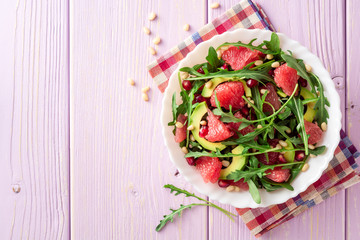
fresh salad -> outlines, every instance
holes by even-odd
[[[327,107],[329,103],[325,96],[321,81],[303,61],[294,57],[291,51],[283,51],[280,47],[280,40],[276,33],[272,33],[270,40],[254,46],[254,39],[248,43],[239,42],[222,44],[217,49],[210,47],[205,62],[194,66],[181,68],[178,75],[180,87],[181,104],[177,105],[176,92],[172,98],[172,108],[173,120],[168,125],[174,127],[175,140],[185,154],[186,162],[197,169],[205,182],[216,183],[227,191],[249,191],[255,202],[260,204],[261,198],[258,190],[262,188],[269,192],[282,188],[293,190],[291,183],[298,174],[308,168],[307,159],[323,153],[327,148],[318,145],[326,128],[328,116]]]

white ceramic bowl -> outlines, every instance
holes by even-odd
[[[303,59],[306,64],[312,66],[313,71],[320,79],[324,86],[325,95],[328,99],[331,105],[328,109],[329,116],[328,123],[328,129],[324,134],[322,142],[318,145],[324,145],[328,148],[325,153],[315,158],[311,158],[308,162],[310,166],[306,172],[301,172],[292,183],[295,191],[290,191],[286,189],[281,189],[271,192],[267,192],[261,188],[260,192],[262,201],[261,204],[256,204],[252,199],[249,192],[226,192],[225,189],[219,187],[217,183],[213,184],[204,182],[199,172],[193,167],[188,165],[178,144],[174,141],[173,128],[167,125],[172,119],[171,97],[174,92],[177,92],[177,100],[180,100],[179,92],[180,88],[177,77],[178,69],[189,65],[189,67],[204,62],[210,46],[217,47],[225,42],[234,42],[241,41],[246,43],[255,38],[258,39],[253,43],[256,45],[260,44],[263,40],[270,40],[271,32],[266,30],[255,30],[239,29],[234,31],[225,33],[200,44],[181,61],[178,68],[172,75],[164,96],[161,116],[161,120],[165,142],[170,154],[170,158],[176,166],[184,178],[194,186],[197,191],[208,196],[211,199],[240,208],[251,207],[249,208],[265,207],[270,205],[282,203],[304,191],[310,185],[319,179],[322,173],[327,167],[333,156],[335,149],[339,142],[341,125],[340,99],[330,76],[318,57],[313,54],[306,48],[296,41],[289,38],[283,34],[278,33],[282,50],[291,50],[293,54],[296,58]]]

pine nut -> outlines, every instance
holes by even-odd
[[[273,59],[274,56],[271,54],[267,54],[266,57],[266,59],[270,60]]]
[[[190,27],[190,25],[189,24],[185,24],[183,27],[184,31],[189,31]]]
[[[144,87],[141,89],[141,92],[146,93],[150,90],[150,87],[148,86]]]
[[[321,123],[321,128],[324,132],[325,131],[327,130],[327,126],[326,122],[322,122],[324,123]]]
[[[285,132],[289,134],[293,131],[289,128],[284,131],[287,131]]]
[[[157,37],[153,39],[153,43],[156,45],[158,45],[161,41],[160,37],[157,36]]]
[[[312,71],[312,67],[309,65],[305,64],[305,68],[307,72],[311,72]]]
[[[256,60],[254,64],[257,66],[264,64],[263,63],[263,61],[261,60]]]
[[[145,34],[150,35],[151,33],[150,29],[146,27],[143,27],[143,32],[144,30]]]
[[[186,154],[188,153],[188,150],[185,146],[181,148],[182,152]]]
[[[195,140],[195,139],[193,135],[191,133],[190,138],[190,139],[193,143]]]
[[[150,54],[155,55],[157,54],[156,50],[154,48],[150,47],[148,47],[148,52],[149,50]]]
[[[279,144],[277,144],[276,147],[276,149],[282,149],[282,146]]]
[[[189,148],[192,148],[193,147],[190,143],[189,146]]]
[[[236,192],[240,192],[242,190],[237,186],[236,185],[234,191]]]
[[[191,126],[188,126],[187,130],[190,130],[188,131],[194,130],[194,126],[193,125],[189,125]]]
[[[227,187],[226,190],[227,192],[231,192],[235,190],[235,187],[231,185]]]
[[[312,150],[315,149],[315,146],[311,144],[310,145],[309,143],[308,148]]]
[[[263,127],[263,126],[259,124],[258,126],[257,124],[257,128],[260,129]]]
[[[176,122],[175,126],[177,127],[175,128],[183,128],[184,127],[183,123],[179,122]]]
[[[264,94],[268,91],[265,89],[261,89],[260,92],[262,94]]]
[[[210,7],[210,8],[214,9],[219,8],[220,4],[217,2],[215,2],[211,4]]]
[[[309,158],[315,158],[317,156],[313,154],[308,155],[311,157]]]
[[[253,104],[255,104],[254,100],[250,100],[249,102]]]
[[[143,92],[142,97],[144,101],[148,101],[149,99],[147,94],[145,92],[144,94]]]
[[[206,81],[205,87],[207,88],[211,88],[213,83],[211,82],[213,81],[208,81],[207,83]]]
[[[225,167],[228,167],[230,165],[229,161],[224,161],[226,160],[222,161],[222,165]]]
[[[302,168],[301,171],[304,172],[308,170],[309,166],[309,164],[307,163],[305,163]]]
[[[279,144],[283,147],[287,147],[288,145],[285,141],[281,140],[280,139]]]
[[[152,21],[157,17],[156,13],[152,12],[151,12],[148,17],[149,20]]]
[[[208,124],[207,123],[205,120],[201,120],[203,121],[200,121],[200,125],[204,126]]]
[[[271,65],[272,68],[276,68],[280,66],[280,63],[278,62],[273,62]]]
[[[183,80],[189,77],[189,73],[187,72],[180,72],[180,78]]]
[[[135,85],[135,81],[131,78],[129,78],[128,81],[129,84],[133,86]]]

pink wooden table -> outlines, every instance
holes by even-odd
[[[161,187],[168,182],[192,191],[192,187],[183,180],[171,163],[162,139],[159,119],[162,96],[153,84],[144,66],[155,58],[146,51],[156,34],[161,37],[162,42],[157,48],[158,53],[162,53],[236,3],[236,0],[223,0],[219,9],[210,9],[212,1],[186,0],[153,0],[149,1],[107,0],[64,0],[0,1],[0,114],[0,239],[125,239],[255,239],[239,218],[234,224],[217,211],[200,207],[184,213],[183,217],[177,220],[158,233],[154,229],[163,215],[169,212],[169,208],[190,201],[181,196],[174,197]],[[257,0],[268,15],[276,29],[299,41],[320,57],[332,76],[342,100],[343,126],[356,146],[360,148],[360,100],[358,95],[360,84],[359,77],[360,1],[354,0],[313,0]],[[260,239],[360,239],[360,184],[339,194],[265,235]],[[140,88],[147,85],[151,86],[149,103],[142,100]],[[147,16],[152,10],[158,14],[157,20],[149,23]],[[143,33],[142,26],[148,26],[152,31],[150,37]],[[126,81],[130,77],[135,79],[136,87],[131,87]],[[186,23],[191,25],[190,33],[183,31],[182,26]],[[233,212],[234,208],[223,206]]]

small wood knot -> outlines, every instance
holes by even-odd
[[[15,184],[15,186],[14,184],[12,188],[14,193],[19,193],[21,191],[21,187],[17,184]]]
[[[355,105],[353,104],[349,107],[352,109],[356,108],[355,107]]]
[[[176,177],[180,176],[179,175],[179,171],[177,169],[174,175]]]

